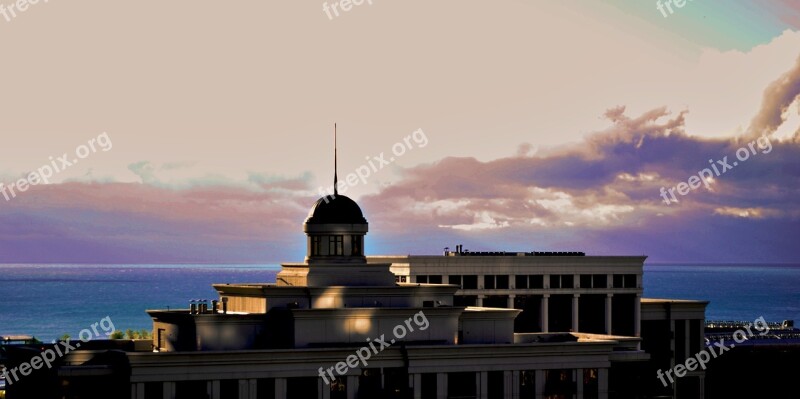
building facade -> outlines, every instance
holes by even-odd
[[[41,395],[37,389],[48,384],[24,382],[9,389],[8,399],[31,397],[43,398],[220,399],[373,399],[377,398],[452,399],[591,399],[651,397],[650,355],[643,348],[649,321],[666,318],[661,312],[643,310],[641,278],[644,257],[599,257],[576,253],[469,253],[458,249],[440,256],[400,256],[366,257],[363,250],[369,226],[358,205],[344,195],[318,199],[303,224],[308,248],[304,262],[283,264],[275,283],[214,284],[219,299],[191,303],[187,309],[147,310],[153,320],[153,341],[147,348],[103,349],[99,344],[69,353],[51,371],[40,371],[36,381],[56,381],[58,396]],[[663,337],[662,324],[653,324],[653,337]],[[671,331],[679,331],[682,324],[670,322]],[[670,341],[669,348],[678,348],[676,341]]]

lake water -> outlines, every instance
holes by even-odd
[[[217,297],[211,283],[274,282],[280,266],[274,265],[0,265],[0,334],[28,334],[48,342],[65,334],[76,337],[81,330],[109,315],[116,329],[152,329],[152,322],[145,309],[187,308],[189,299],[212,299]],[[707,319],[750,320],[762,316],[771,321],[789,319],[800,320],[800,267],[781,265],[646,265],[644,276],[644,293],[646,297],[661,298],[702,299],[711,301],[707,311]]]

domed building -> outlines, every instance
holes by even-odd
[[[702,320],[705,304],[683,302],[665,312],[663,301],[647,301],[648,310],[641,310],[641,279],[644,257],[589,257],[577,252],[469,252],[460,245],[442,255],[366,256],[364,248],[369,225],[359,204],[336,191],[315,201],[303,224],[307,250],[302,263],[283,263],[274,283],[229,283],[212,285],[220,297],[211,301],[192,301],[187,309],[147,310],[153,321],[152,350],[104,351],[78,351],[65,357],[64,365],[57,367],[62,385],[70,387],[81,398],[129,397],[135,399],[338,399],[555,398],[600,399],[629,396],[658,381],[638,377],[649,373],[649,355],[641,350],[640,317],[646,314],[657,336],[656,347],[677,347],[678,337],[695,336],[695,323],[677,322],[676,317]],[[101,380],[109,387],[101,391],[90,389]]]
[[[390,270],[391,264],[372,263],[368,264],[364,252],[364,240],[368,230],[368,223],[357,203],[344,195],[333,194],[321,198],[314,203],[303,225],[303,229],[307,236],[307,253],[303,264],[283,263],[283,269],[277,276],[278,285],[321,287],[326,286],[394,286],[395,276]]]
[[[610,361],[636,361],[647,357],[638,347],[640,338],[564,333],[514,333],[514,322],[521,310],[502,307],[454,306],[454,296],[462,287],[455,284],[397,282],[390,262],[368,261],[363,249],[369,225],[358,203],[345,196],[336,194],[316,200],[303,224],[308,249],[303,263],[283,263],[275,283],[214,284],[220,299],[210,307],[148,311],[154,321],[154,354],[130,354],[132,398],[150,399],[148,384],[157,382],[165,394],[157,398],[187,398],[207,392],[210,398],[323,398],[543,398],[545,393],[559,397],[606,398]]]
[[[284,263],[275,283],[229,283],[213,285],[220,297],[211,301],[192,301],[187,309],[147,310],[153,321],[153,340],[126,348],[113,341],[73,350],[48,372],[66,398],[199,399],[342,399],[551,398],[600,399],[628,397],[643,392],[662,392],[653,367],[670,368],[670,347],[689,352],[702,336],[702,330],[694,331],[704,317],[705,302],[649,300],[638,304],[643,257],[590,257],[574,252],[544,253],[470,252],[459,246],[443,255],[367,256],[364,252],[368,223],[361,208],[351,198],[335,194],[316,200],[303,224],[308,250],[302,263]],[[677,381],[677,388],[662,388],[666,397],[695,390],[703,371],[695,371]],[[52,385],[23,383],[11,386],[19,397],[37,397]],[[653,337],[649,349],[659,357],[651,362],[637,335],[641,316]]]

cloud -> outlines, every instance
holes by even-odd
[[[800,96],[800,57],[798,57],[794,67],[769,85],[765,90],[761,108],[758,113],[753,119],[748,130],[750,137],[757,137],[763,135],[769,135],[775,132],[778,128],[786,119],[786,114],[788,109]]]
[[[685,131],[685,110],[674,114],[663,108],[657,108],[631,118],[623,105],[608,110],[604,115],[611,124],[607,129],[590,135],[579,145],[539,151],[532,157],[521,151],[514,156],[484,162],[471,158],[450,158],[406,170],[402,181],[362,201],[373,213],[373,222],[401,232],[435,224],[442,239],[465,240],[484,250],[521,249],[536,245],[563,251],[552,245],[563,245],[565,236],[572,236],[571,248],[577,245],[603,254],[613,247],[625,253],[648,248],[657,260],[791,261],[800,255],[793,245],[786,245],[785,234],[795,234],[800,224],[800,213],[796,209],[800,179],[800,140],[762,137],[758,142],[751,136],[719,138],[703,138]],[[770,134],[787,122],[786,109],[799,95],[800,67],[799,63],[765,90],[762,106],[753,122],[751,130]],[[738,165],[711,180],[708,188],[703,186],[677,198],[681,201],[667,206],[659,196],[660,189],[675,187],[704,169],[719,165],[718,160]],[[654,232],[663,227],[676,234],[666,238]],[[623,242],[613,242],[609,239],[624,234],[629,234]],[[428,250],[448,244],[441,241],[427,245]],[[737,158],[737,154],[746,154],[748,159]],[[498,247],[499,243],[516,248]]]
[[[779,137],[773,133],[784,129],[797,130],[787,112],[800,93],[800,60],[765,89],[760,107],[744,135],[712,138],[687,128],[688,109],[653,108],[633,115],[626,106],[611,107],[603,115],[608,125],[576,144],[541,149],[523,141],[515,155],[489,160],[479,160],[474,157],[446,157],[434,162],[399,170],[402,178],[359,200],[372,228],[366,245],[370,253],[431,253],[461,241],[476,250],[582,250],[592,254],[647,254],[661,261],[795,261],[800,251],[791,241],[800,227],[800,213],[795,209],[800,187],[800,137]],[[10,201],[0,203],[0,250],[6,262],[233,262],[300,260],[306,250],[301,224],[315,197],[310,173],[290,177],[254,171],[237,174],[193,162],[140,162],[131,163],[127,169],[139,180],[135,183],[77,181],[34,187]],[[734,163],[741,148],[749,152],[747,160],[667,206],[662,200],[659,189],[674,187],[723,159]],[[754,141],[755,133],[768,133],[769,148]],[[561,134],[556,128],[540,134]]]
[[[251,262],[270,258],[297,259],[304,247],[301,226],[311,198],[300,195],[287,195],[285,190],[272,191],[267,188],[296,183],[276,180],[260,192],[244,188],[214,185],[180,189],[171,189],[148,184],[130,183],[87,183],[77,182],[33,187],[10,201],[0,203],[0,253],[4,254],[3,262]]]

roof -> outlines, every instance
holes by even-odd
[[[368,224],[362,212],[357,203],[348,197],[343,195],[330,195],[318,199],[312,207],[305,222],[307,224]]]

